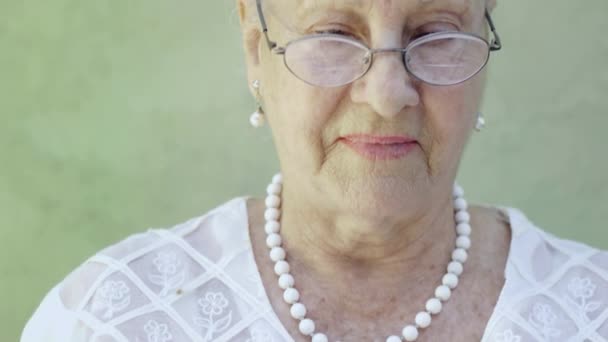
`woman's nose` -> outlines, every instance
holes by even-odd
[[[399,114],[406,107],[413,107],[418,105],[420,100],[418,91],[414,86],[413,80],[407,72],[403,63],[402,53],[393,51],[377,53],[374,57],[371,68],[364,77],[354,83],[351,93],[351,98],[354,103],[367,103],[380,115],[387,118],[391,118]]]

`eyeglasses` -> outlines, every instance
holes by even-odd
[[[349,84],[364,76],[371,68],[375,54],[397,52],[401,54],[406,71],[415,78],[430,85],[443,86],[455,85],[467,81],[483,69],[489,60],[490,52],[501,50],[502,44],[487,9],[484,14],[493,35],[491,43],[479,36],[473,34],[454,31],[431,33],[411,41],[405,48],[393,48],[373,49],[358,40],[339,34],[313,34],[291,41],[282,47],[269,39],[268,30],[262,10],[261,0],[256,0],[258,14],[269,49],[275,54],[283,56],[285,66],[294,76],[311,85],[322,87],[337,87]]]

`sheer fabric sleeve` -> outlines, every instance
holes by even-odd
[[[245,198],[237,198],[201,216],[167,229],[152,229],[132,236],[97,253],[63,281],[47,296],[26,327],[21,342],[210,342],[292,341],[273,311],[263,287],[250,245]]]
[[[67,309],[64,305],[60,297],[59,290],[61,283],[52,289],[44,298],[27,323],[22,333],[20,342],[36,342],[45,341],[52,342],[69,341],[71,333],[76,325],[77,319],[73,312]]]
[[[527,219],[520,210],[509,208],[509,213],[513,234],[509,258],[505,274],[506,282],[494,312],[487,327],[483,342],[608,342],[608,253],[576,241],[563,239],[546,232]]]
[[[120,292],[120,281],[111,280],[121,274],[104,262],[107,259],[118,258],[142,247],[151,240],[149,233],[139,233],[131,236],[116,244],[106,248],[87,260],[48,292],[24,327],[20,342],[83,342],[87,341],[106,342],[120,341],[121,339],[113,336],[113,332],[100,325],[91,314],[91,302],[98,297],[103,296],[115,298]],[[110,311],[119,308],[120,303],[112,300]],[[106,279],[106,288],[100,286],[101,281]]]

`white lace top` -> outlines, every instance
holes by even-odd
[[[143,233],[133,235],[93,256],[48,293],[24,329],[20,342],[82,342],[129,341],[138,342],[235,341],[250,342],[293,341],[272,310],[255,263],[248,232],[247,197],[238,197],[205,214],[169,229],[150,229]],[[558,239],[536,227],[517,209],[501,208],[509,218],[512,229],[512,241],[505,273],[506,282],[484,333],[483,342],[592,341],[608,341],[608,254],[576,242]]]

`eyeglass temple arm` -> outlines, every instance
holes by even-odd
[[[257,10],[263,33],[267,42],[268,46],[270,50],[273,50],[278,47],[276,42],[271,41],[268,35],[268,30],[264,15],[263,13],[261,0],[256,0],[256,4]]]
[[[493,51],[497,51],[501,49],[502,47],[500,37],[496,31],[496,29],[490,14],[486,8],[485,12],[485,16],[487,20],[494,38],[490,43],[490,50]]]

